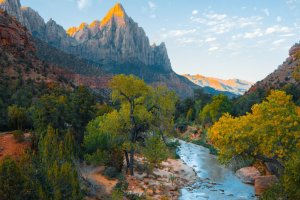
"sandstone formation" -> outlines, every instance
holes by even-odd
[[[259,176],[261,175],[259,171],[254,167],[245,167],[243,168],[242,168],[236,171],[236,176],[242,180],[242,182],[249,184],[254,184],[255,177]]]
[[[274,184],[279,181],[278,180],[277,177],[273,175],[269,176],[259,176],[255,178],[255,184],[254,182],[255,190],[255,194],[258,195],[258,196],[263,194],[263,192],[264,192]]]

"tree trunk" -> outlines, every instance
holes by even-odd
[[[135,148],[131,147],[130,154],[130,175],[133,176],[134,176],[134,149]]]
[[[169,146],[166,140],[165,136],[162,131],[160,131],[163,141],[167,147],[168,146]]]
[[[128,170],[130,167],[129,156],[127,150],[124,150],[126,162],[127,168]],[[126,169],[126,171],[127,171],[127,170]]]

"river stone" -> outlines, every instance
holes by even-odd
[[[236,171],[236,176],[242,180],[242,182],[249,184],[254,184],[255,177],[257,176],[261,176],[260,172],[254,167],[244,167],[246,168],[242,168]]]
[[[255,194],[258,196],[262,194],[271,186],[277,182],[278,182],[278,180],[276,176],[272,175],[270,176],[259,176],[255,177],[255,185],[254,183],[255,190]]]

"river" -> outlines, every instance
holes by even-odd
[[[242,183],[241,180],[236,177],[232,171],[219,164],[216,156],[209,154],[209,149],[190,143],[180,141],[181,145],[178,149],[178,154],[180,157],[186,164],[194,169],[199,179],[191,186],[186,187],[181,190],[181,195],[179,200],[193,200],[191,199],[200,200],[249,200],[256,199],[254,195],[254,188],[253,186]]]

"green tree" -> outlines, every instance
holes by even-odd
[[[20,130],[22,130],[26,122],[26,109],[24,108],[19,107],[15,105],[13,105],[8,107],[8,119],[10,124],[12,128]]]
[[[143,153],[150,167],[150,169],[152,169],[160,164],[160,163],[168,158],[168,151],[165,147],[165,145],[162,141],[160,137],[156,136],[152,136],[152,137],[147,138],[145,144],[145,148],[143,149]]]
[[[80,144],[83,142],[84,132],[84,130],[89,121],[93,119],[95,114],[95,108],[94,110],[95,100],[95,96],[85,87],[81,86],[77,88],[70,94],[67,105],[68,105],[68,110],[67,112],[69,116],[68,115],[68,120],[72,128],[75,133],[75,138],[77,143]]]
[[[48,125],[50,125],[55,129],[60,130],[61,133],[67,129],[67,96],[63,95],[46,94],[41,97],[35,104],[32,110],[33,119],[34,123],[34,127],[37,132],[42,133],[44,134],[47,129]]]
[[[110,84],[112,91],[112,101],[119,104],[119,109],[109,113],[100,118],[98,124],[95,121],[96,125],[92,129],[87,131],[85,143],[86,149],[96,149],[99,143],[95,142],[90,138],[99,138],[99,141],[104,139],[108,133],[113,138],[117,138],[124,145],[120,145],[123,149],[127,164],[127,166],[130,170],[131,175],[133,175],[134,157],[135,151],[140,142],[144,140],[142,133],[147,133],[154,132],[164,137],[171,129],[173,122],[173,114],[175,110],[175,105],[176,99],[174,93],[169,91],[164,87],[153,88],[145,84],[145,82],[133,76],[118,75],[113,78]]]
[[[87,133],[84,139],[84,145],[86,153],[86,159],[90,162],[98,164],[102,164],[114,167],[120,171],[123,165],[123,144],[126,139],[126,135],[130,130],[129,122],[129,118],[121,114],[121,112],[113,111],[113,112],[106,114],[102,116],[98,117],[90,122],[87,127]]]
[[[41,171],[40,175],[44,177],[43,179],[46,183],[41,190],[41,193],[49,199],[61,200],[65,199],[70,200],[77,200],[82,199],[82,195],[80,187],[79,179],[74,161],[74,141],[71,134],[67,133],[64,138],[60,138],[58,131],[56,131],[49,125],[46,135],[41,138],[39,144],[39,158]]]
[[[23,200],[24,198],[25,190],[25,186],[26,182],[25,178],[22,174],[20,169],[16,162],[10,158],[5,158],[0,165],[0,199],[11,200]]]
[[[7,127],[8,118],[7,113],[7,105],[5,105],[5,104],[0,97],[0,130],[4,130],[5,128],[6,127]]]
[[[199,115],[200,122],[203,124],[216,122],[224,113],[231,113],[232,111],[232,103],[228,98],[228,97],[222,94],[216,96],[214,96],[212,102],[206,105],[202,110]]]

